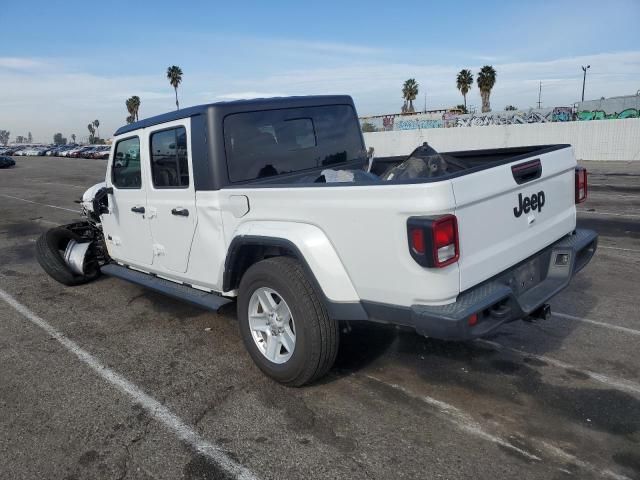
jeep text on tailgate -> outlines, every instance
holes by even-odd
[[[379,321],[413,327],[421,335],[453,340],[484,336],[504,323],[523,318],[548,316],[548,300],[562,289],[592,259],[598,240],[593,231],[576,229],[576,204],[587,199],[587,171],[578,167],[569,144],[439,153],[424,143],[408,156],[376,158],[367,155],[353,103],[348,96],[313,96],[214,103],[180,110],[127,125],[116,131],[104,182],[87,189],[81,204],[87,221],[50,229],[37,242],[38,261],[49,275],[67,285],[82,284],[103,272],[214,311],[235,299],[242,337],[253,360],[268,375],[284,384],[300,386],[318,379],[331,368],[338,350],[340,321]]]

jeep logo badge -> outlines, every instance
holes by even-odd
[[[517,218],[521,216],[523,212],[528,213],[532,210],[540,212],[545,203],[545,196],[544,191],[540,191],[540,192],[532,194],[531,197],[523,197],[522,192],[518,196],[518,206],[514,207],[513,210],[514,216]]]

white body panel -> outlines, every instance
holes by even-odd
[[[250,207],[248,214],[239,219],[223,210],[222,214],[227,245],[236,235],[244,233],[246,223],[251,223],[249,230],[251,235],[261,235],[260,231],[271,232],[269,236],[292,239],[310,264],[315,264],[319,269],[312,268],[326,295],[334,301],[348,301],[353,299],[341,285],[349,279],[358,299],[402,305],[427,302],[436,304],[452,302],[458,294],[459,278],[457,265],[428,272],[414,261],[408,250],[406,220],[411,215],[439,215],[454,212],[455,204],[450,181],[427,184],[394,185],[294,187],[286,188],[223,189],[219,193],[222,197],[241,194],[248,196]],[[334,275],[344,270],[344,280],[336,286]],[[335,253],[327,254],[329,244]],[[313,227],[301,229],[301,225]]]
[[[575,229],[576,223],[576,213],[573,184],[576,161],[570,150],[562,149],[539,156],[542,166],[542,177],[518,186],[514,182],[510,163],[450,180],[455,193],[460,243],[460,290],[463,291],[500,272],[537,252]],[[533,210],[516,218],[512,209],[518,205],[518,196],[529,197],[544,191],[545,203],[541,211]]]
[[[153,250],[156,255],[154,266],[167,273],[186,273],[191,248],[198,217],[195,206],[195,193],[194,184],[191,172],[193,172],[190,138],[190,119],[186,118],[144,129],[147,145],[152,133],[176,127],[185,127],[187,135],[187,154],[190,177],[188,188],[156,188],[150,178],[150,172],[147,181],[147,217],[150,224],[153,243]],[[142,163],[149,163],[149,148],[145,148],[141,155]],[[175,208],[188,212],[188,216],[175,215],[171,213]]]
[[[119,261],[140,267],[146,270],[153,262],[152,240],[150,226],[145,214],[135,213],[132,208],[146,207],[146,184],[143,180],[141,189],[119,189],[113,186],[110,175],[106,175],[106,186],[114,188],[114,195],[110,195],[110,214],[102,216],[102,226],[106,245],[110,256]],[[142,178],[145,178],[146,165],[142,165]]]

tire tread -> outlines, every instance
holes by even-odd
[[[286,385],[293,386],[301,386],[316,381],[327,373],[333,365],[337,355],[339,339],[338,323],[330,318],[323,304],[319,293],[314,285],[309,279],[300,262],[291,257],[280,256],[266,259],[254,264],[253,268],[258,265],[269,270],[272,274],[285,279],[291,279],[291,288],[300,294],[297,298],[301,303],[301,309],[307,313],[306,318],[314,323],[308,331],[312,336],[309,343],[311,348],[309,354],[310,360],[302,371],[294,378],[280,382]]]

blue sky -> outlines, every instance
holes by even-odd
[[[2,7],[3,47],[0,51],[0,128],[11,130],[12,136],[32,131],[36,140],[49,141],[55,131],[85,135],[87,122],[100,118],[102,136],[107,136],[123,123],[127,114],[123,101],[134,93],[142,97],[141,117],[173,109],[173,93],[165,78],[166,66],[177,63],[185,71],[179,94],[183,106],[239,97],[335,93],[351,94],[361,115],[395,112],[401,105],[401,83],[412,76],[420,83],[419,108],[423,108],[425,91],[428,109],[451,106],[463,101],[455,86],[455,73],[466,67],[475,72],[484,64],[493,64],[499,75],[491,100],[496,111],[509,103],[524,108],[535,105],[539,80],[543,82],[543,106],[570,105],[580,98],[582,64],[592,64],[587,83],[587,99],[635,93],[640,87],[640,0],[580,1],[530,1],[382,2],[370,1],[173,2],[158,0],[151,2],[63,2],[10,2]],[[477,88],[469,94],[469,104],[480,105]]]

